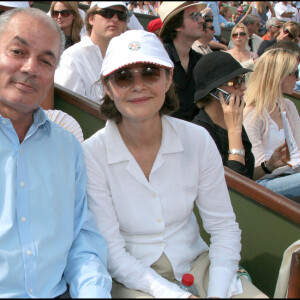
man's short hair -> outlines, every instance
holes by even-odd
[[[244,24],[247,26],[249,24],[254,24],[257,20],[258,18],[259,20],[258,16],[257,16],[253,14],[248,14],[242,22]]]
[[[64,50],[65,46],[65,36],[64,34],[56,22],[44,12],[42,10],[35,8],[16,8],[7,11],[0,16],[0,36],[5,31],[6,27],[6,25],[10,22],[12,18],[18,14],[22,15],[26,15],[45,23],[49,25],[49,27],[57,30],[59,34],[60,40],[60,51],[59,56],[57,60],[58,65],[59,61],[61,55]]]
[[[266,28],[269,29],[269,27],[274,26],[275,26],[277,21],[281,21],[279,19],[275,17],[271,17],[271,18],[267,20],[266,24]]]
[[[90,37],[91,33],[93,27],[89,22],[90,16],[91,16],[97,11],[99,7],[96,5],[86,11],[85,20],[86,31]]]
[[[169,20],[165,26],[164,30],[160,36],[163,42],[166,43],[172,42],[176,37],[177,35],[177,31],[175,30],[183,25],[183,20],[184,10],[183,10],[181,11]]]

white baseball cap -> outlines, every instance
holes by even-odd
[[[174,65],[160,40],[155,34],[142,30],[129,30],[119,36],[113,38],[110,42],[102,65],[101,76],[107,76],[119,69],[131,64],[140,63],[149,63],[165,67],[165,68],[172,69]]]
[[[2,6],[14,8],[25,8],[30,7],[28,1],[0,1],[0,6]]]
[[[93,6],[97,6],[102,9],[107,8],[113,6],[124,6],[122,7],[126,8],[127,12],[129,12],[129,11],[125,3],[121,1],[117,2],[119,1],[93,1],[90,6],[90,8],[95,7]]]

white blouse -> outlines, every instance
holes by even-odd
[[[224,177],[224,171],[221,159],[215,144],[207,131],[203,128],[194,124],[171,117],[163,116],[162,121],[163,132],[161,146],[151,171],[148,181],[138,164],[124,143],[115,122],[109,120],[105,127],[82,143],[87,170],[87,187],[89,207],[95,216],[98,228],[108,243],[108,269],[112,277],[129,288],[141,290],[155,297],[185,297],[189,295],[173,283],[169,282],[149,267],[164,252],[171,262],[176,279],[180,281],[183,274],[188,273],[193,260],[202,253],[208,250],[208,246],[201,238],[196,218],[193,212],[195,200],[199,209],[205,230],[211,235],[210,255],[210,276],[207,296],[226,297],[231,282],[235,280],[241,249],[240,239],[241,233],[235,218]]]

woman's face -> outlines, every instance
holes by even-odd
[[[163,104],[165,99],[165,93],[169,90],[172,80],[173,71],[171,69],[168,75],[165,68],[149,64],[138,63],[115,72],[109,76],[109,80],[105,85],[107,94],[115,103],[116,107],[122,116],[122,122],[126,120],[139,121],[150,119],[159,115],[159,111]]]
[[[294,69],[292,73],[284,78],[283,78],[281,86],[282,93],[288,94],[292,94],[293,93],[296,82],[298,79],[298,64],[296,64]]]
[[[235,94],[236,96],[243,97],[246,89],[245,80],[245,75],[243,74],[236,77],[230,81],[219,87],[229,93],[231,96],[231,94]]]
[[[245,32],[243,28],[236,28],[232,35],[232,39],[234,43],[234,45],[245,45],[248,39],[247,38],[246,32]]]
[[[60,12],[57,17],[53,15],[53,17],[54,19],[62,30],[64,31],[67,29],[71,29],[74,18],[75,20],[75,15],[73,14],[68,15],[70,16],[65,17],[64,18]],[[61,2],[57,2],[54,7],[53,12],[55,11],[70,10]]]

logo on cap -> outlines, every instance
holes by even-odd
[[[138,42],[131,42],[130,44],[129,42],[128,48],[133,51],[136,51],[140,49],[141,47],[140,43]]]

